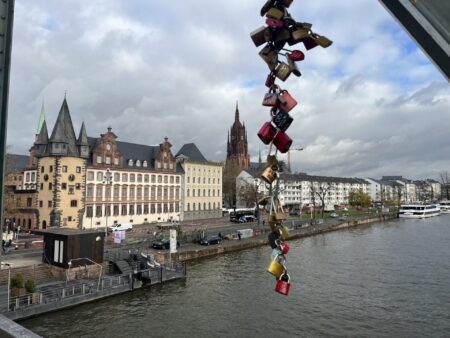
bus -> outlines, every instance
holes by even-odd
[[[234,209],[229,213],[230,215],[230,220],[231,222],[242,223],[255,221],[257,219],[257,215],[256,208],[240,208],[238,209]]]

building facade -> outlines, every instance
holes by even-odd
[[[183,168],[184,174],[182,186],[183,197],[182,208],[182,220],[186,221],[198,219],[216,218],[222,216],[222,182],[223,168],[222,164],[207,161],[198,149],[195,144],[191,143],[183,146],[176,155],[177,160]]]

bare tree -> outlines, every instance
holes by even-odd
[[[401,183],[393,182],[392,185],[395,197],[394,198],[396,201],[398,207],[400,207],[402,201],[403,193],[403,185],[399,184]]]
[[[317,189],[314,183],[314,182],[311,181],[310,184],[310,195],[311,201],[313,205],[313,209],[314,219],[316,215],[316,195]]]
[[[450,200],[450,175],[448,171],[447,171],[440,173],[440,181],[441,185],[442,185],[441,196],[443,199]]]
[[[254,184],[249,183],[243,179],[241,179],[241,183],[239,191],[237,192],[238,196],[241,201],[245,202],[246,207],[253,207],[257,206],[258,200],[263,197],[262,193],[258,192],[258,187]]]
[[[236,177],[237,177],[239,173],[237,168],[224,172],[223,181],[223,198],[224,206],[229,207],[227,208],[232,208],[236,206]]]
[[[329,183],[321,182],[318,187],[318,188],[315,192],[321,203],[321,215],[322,219],[323,217],[325,206],[326,197],[328,196],[330,189],[331,191],[332,185]]]

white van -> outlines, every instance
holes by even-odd
[[[133,224],[131,223],[117,223],[119,224],[115,224],[111,227],[109,229],[110,232],[121,231],[125,230],[126,231],[132,230]]]

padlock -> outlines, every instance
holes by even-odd
[[[267,197],[263,197],[258,200],[258,205],[264,206],[267,205],[268,201],[269,201],[270,197],[266,196]]]
[[[275,43],[282,42],[286,42],[291,38],[291,34],[289,30],[284,28],[282,29],[278,29],[274,32],[273,36],[273,40]]]
[[[326,48],[332,45],[333,42],[329,39],[327,37],[316,34],[314,34],[315,40],[315,42],[319,45],[324,48]]]
[[[268,144],[272,142],[272,141],[276,135],[277,131],[276,128],[269,122],[265,122],[257,134],[258,136],[264,144]]]
[[[274,139],[273,138],[273,143],[276,147],[281,153],[285,153],[289,150],[292,143],[293,142],[288,135],[283,132],[279,131],[276,135]]]
[[[281,28],[284,26],[284,22],[285,21],[276,19],[272,18],[268,18],[270,17],[266,18],[266,23],[269,27],[274,28]]]
[[[284,213],[284,212],[279,211],[275,213],[275,219],[278,221],[276,222],[280,222],[287,219],[285,214]]]
[[[283,0],[279,1],[280,4],[287,8],[290,8],[288,7],[292,4],[293,0]]]
[[[298,68],[295,62],[293,61],[288,57],[287,58],[288,64],[292,73],[296,76],[299,77],[301,76],[301,73]]]
[[[290,277],[285,271],[276,282],[275,291],[286,296],[288,296],[290,289]]]
[[[293,121],[293,119],[289,114],[284,112],[280,110],[277,110],[277,113],[274,115],[272,120],[276,127],[283,132],[285,132],[289,127]]]
[[[314,48],[318,45],[314,37],[311,36],[309,37],[303,41],[303,43],[306,49],[309,50]]]
[[[265,4],[263,6],[260,11],[260,15],[263,16],[265,15],[270,8],[272,8],[275,2],[275,0],[267,0]]]
[[[274,230],[269,233],[268,238],[269,244],[271,248],[272,248],[274,252],[278,252],[278,254],[281,254],[281,252],[282,251],[278,250],[280,238],[280,232],[276,230]],[[275,257],[271,257],[272,261],[274,258]]]
[[[304,60],[305,56],[303,52],[298,50],[295,50],[290,53],[287,54],[287,56],[290,60],[295,61],[300,61]]]
[[[273,247],[270,257],[271,261],[276,259],[278,257],[276,256],[282,255],[282,253],[279,247],[281,243],[281,242],[278,237],[275,241],[276,246],[277,245],[274,249]]]
[[[279,246],[279,248],[282,254],[285,255],[289,252],[290,248],[288,244],[283,242],[281,242]]]
[[[278,279],[282,275],[285,270],[284,263],[285,263],[285,259],[284,256],[280,255],[277,255],[277,257],[271,261],[271,262],[268,267],[267,271],[273,275]]]
[[[275,74],[280,80],[285,81],[289,76],[291,72],[289,65],[283,62],[280,62],[276,68],[275,70]]]
[[[277,67],[278,61],[278,55],[277,51],[272,49],[271,46],[267,45],[258,53],[261,57],[267,64],[270,70],[273,71]],[[286,66],[289,68],[288,64]]]
[[[297,27],[291,32],[291,36],[288,42],[289,45],[294,45],[306,39],[311,36],[311,32],[309,29],[301,27]]]
[[[279,89],[278,86],[274,85],[270,88],[270,89],[268,93],[265,94],[262,104],[264,106],[269,106],[273,107],[277,105],[278,101],[278,93]],[[285,102],[284,98],[283,101]]]
[[[278,222],[275,216],[275,214],[270,214],[268,218],[268,222],[270,226],[273,231],[277,231],[280,236],[280,230],[279,232],[277,225],[278,227]]]
[[[280,236],[282,241],[284,241],[288,240],[289,236],[289,232],[286,226],[282,225],[281,226],[281,227],[279,231],[280,231]]]
[[[256,47],[258,47],[263,44],[271,40],[272,34],[269,28],[265,26],[263,26],[250,33],[251,38],[253,41]]]
[[[282,103],[282,101],[279,101],[278,105],[277,103],[277,108],[286,113],[287,113],[293,109],[297,104],[297,101],[291,96],[287,90],[281,90],[279,94],[279,97],[283,99],[285,102],[286,103]]]
[[[261,176],[266,182],[270,184],[274,182],[277,177],[277,173],[276,170],[273,169],[273,167],[267,167],[263,172],[261,175]]]
[[[274,85],[276,77],[273,73],[272,71],[267,77],[265,82],[265,86],[270,88],[271,87]]]
[[[271,7],[266,13],[266,17],[271,18],[277,19],[279,20],[283,18],[284,16],[284,11],[281,10],[275,7]]]

